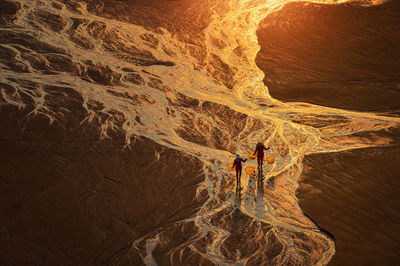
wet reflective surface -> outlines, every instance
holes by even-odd
[[[75,263],[125,265],[148,264],[175,264],[326,265],[335,255],[335,233],[323,230],[314,222],[318,218],[305,215],[296,195],[305,165],[321,173],[324,166],[303,164],[314,156],[397,145],[400,119],[395,112],[388,113],[379,106],[377,112],[360,112],[346,106],[327,104],[313,100],[314,94],[287,102],[272,98],[263,81],[289,86],[282,77],[283,68],[292,71],[289,67],[273,66],[275,77],[260,69],[280,56],[268,58],[261,49],[262,65],[255,59],[260,48],[256,34],[260,21],[268,37],[268,22],[285,29],[278,15],[307,5],[294,4],[280,10],[287,1],[154,1],[1,1],[7,15],[2,17],[0,32],[1,66],[0,70],[2,129],[3,162],[8,161],[2,169],[2,190],[8,193],[2,211],[8,218],[2,225],[3,258],[5,264],[26,263]],[[243,156],[253,151],[258,141],[271,148],[266,154],[276,157],[273,164],[264,163],[262,178],[248,174],[243,170],[240,190],[236,190],[235,175],[226,168],[237,153]],[[311,77],[310,61],[304,60],[298,64],[301,70]],[[256,162],[249,159],[243,167],[257,167]],[[362,6],[373,6],[381,3],[366,0]],[[55,204],[50,207],[43,203],[42,199]],[[312,216],[322,214],[322,208],[314,212]]]

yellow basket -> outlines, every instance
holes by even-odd
[[[229,163],[228,165],[227,163],[227,167],[229,171],[233,171],[235,168],[234,166],[233,168],[233,163]]]
[[[275,160],[275,157],[273,156],[267,156],[267,159],[266,157],[268,164],[273,164]]]
[[[250,175],[254,175],[255,174],[255,170],[254,167],[247,167],[245,170],[246,173]]]
[[[257,156],[252,154],[254,153],[248,153],[248,157],[250,160],[254,160],[256,157]]]

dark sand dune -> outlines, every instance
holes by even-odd
[[[400,107],[400,1],[391,1],[382,5],[371,7],[362,7],[356,4],[324,5],[296,3],[288,4],[280,11],[273,14],[262,21],[257,33],[261,48],[256,60],[257,65],[264,71],[266,76],[264,81],[273,97],[285,101],[302,101],[326,106],[365,111],[379,111],[399,114]]]
[[[96,122],[79,124],[86,114],[76,93],[71,90],[58,88],[57,105],[75,110],[74,114],[65,111],[63,120],[57,121],[50,125],[48,119],[41,115],[25,117],[29,107],[22,112],[1,101],[0,110],[0,160],[1,164],[0,171],[0,247],[0,265],[60,265],[87,265],[112,263],[117,259],[126,255],[120,265],[143,263],[138,253],[133,251],[132,245],[133,241],[145,235],[167,227],[180,220],[191,217],[200,205],[195,196],[197,186],[204,178],[200,161],[177,151],[159,145],[148,139],[141,137],[136,139],[130,147],[124,149],[125,137],[120,131],[109,134],[112,139],[99,140],[99,130]],[[145,255],[144,247],[139,250]]]
[[[297,192],[301,208],[308,215],[321,227],[334,235],[335,239],[337,252],[329,265],[397,265],[400,261],[400,229],[399,225],[400,213],[400,168],[398,167],[400,158],[400,148],[398,145],[393,147],[362,149],[336,153],[311,155],[306,157],[304,161],[304,169]]]

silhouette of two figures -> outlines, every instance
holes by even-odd
[[[263,175],[263,166],[264,154],[264,150],[266,151],[270,149],[270,147],[266,148],[261,142],[258,142],[254,151],[253,156],[257,155],[258,170],[257,177],[258,181],[262,180],[264,178]],[[239,154],[237,154],[233,164],[232,168],[235,168],[236,172],[236,189],[240,191],[242,189],[241,186],[242,164],[242,163],[247,161],[247,159],[245,159],[241,158]]]

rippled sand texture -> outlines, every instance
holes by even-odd
[[[95,123],[80,123],[87,113],[82,106],[82,99],[68,89],[57,90],[70,96],[60,103],[74,109],[74,113],[66,113],[61,120],[50,125],[48,119],[42,116],[26,117],[27,112],[17,111],[15,107],[2,106],[0,110],[2,117],[0,127],[2,131],[0,157],[1,162],[0,179],[1,196],[0,209],[3,218],[0,223],[2,229],[0,240],[1,248],[1,265],[31,264],[42,265],[75,264],[79,265],[108,264],[129,265],[142,261],[141,252],[133,252],[133,241],[143,239],[143,249],[150,245],[146,239],[162,230],[169,231],[179,227],[179,221],[192,217],[205,199],[204,195],[196,195],[197,186],[204,178],[201,162],[193,157],[155,143],[147,138],[137,138],[128,149],[122,149],[125,145],[125,135],[121,132],[113,132],[108,140],[98,140],[99,130]],[[185,237],[192,236],[189,231]],[[185,241],[179,239],[178,244]]]
[[[301,209],[296,194],[305,156],[393,145],[397,135],[380,133],[394,131],[400,124],[399,117],[339,109],[307,103],[285,103],[272,98],[263,82],[265,74],[256,64],[256,56],[260,48],[256,33],[260,21],[280,10],[288,1],[221,0],[217,1],[91,1],[21,0],[17,1],[1,1],[2,11],[0,30],[0,70],[2,151],[1,183],[3,220],[0,240],[3,246],[1,259],[4,264],[70,264],[153,265],[236,264],[245,265],[327,265],[335,253],[335,241],[331,234],[319,228]],[[235,192],[234,176],[226,168],[237,152],[245,156],[259,140],[271,147],[269,154],[276,156],[275,163],[264,167],[265,179],[258,184],[253,176],[243,175],[241,193]],[[358,5],[371,6],[382,1],[364,1]],[[244,166],[255,166],[255,161],[249,161]],[[315,1],[332,5],[336,1]]]
[[[268,87],[272,97],[287,101],[303,101],[315,104],[354,110],[380,112],[387,114],[399,115],[400,97],[400,52],[398,48],[400,44],[400,5],[398,1],[391,1],[381,5],[370,7],[364,7],[350,3],[334,6],[311,4],[293,3],[263,20],[260,24],[257,34],[261,49],[257,56],[256,63],[266,74],[264,81]]]
[[[400,30],[400,6],[398,1],[392,1],[382,5],[371,7],[361,7],[357,5],[345,4],[336,6],[291,4],[262,21],[257,33],[261,48],[256,60],[258,66],[266,73],[265,82],[272,96],[285,101],[304,101],[322,105],[362,111],[372,111],[392,116],[399,116],[400,98]],[[336,253],[330,265],[395,265],[400,259],[398,221],[400,215],[398,205],[400,200],[398,178],[399,174],[399,131],[375,131],[374,135],[387,136],[393,139],[392,147],[353,150],[344,152],[305,156],[304,164],[305,168],[300,179],[300,186],[297,192],[302,210],[311,217],[322,227],[334,235],[336,244]]]
[[[304,161],[304,169],[297,192],[300,205],[305,213],[314,219],[324,229],[334,234],[337,252],[329,265],[395,265],[399,260],[399,251],[400,243],[398,239],[400,232],[398,224],[400,199],[399,194],[399,154],[400,149],[398,145],[390,148],[375,148],[355,150],[332,154],[323,154],[307,156]]]

